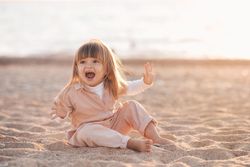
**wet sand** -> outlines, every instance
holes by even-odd
[[[65,136],[65,131],[70,127],[70,123],[66,121],[52,121],[48,115],[53,98],[68,80],[71,73],[71,66],[66,63],[31,62],[15,63],[10,61],[6,63],[0,63],[0,95],[0,166],[23,166],[27,167],[44,166],[94,166],[125,166],[129,167],[134,166],[189,166],[250,166],[250,62],[239,62],[193,61],[155,61],[154,65],[156,80],[152,88],[139,95],[122,99],[137,99],[159,123],[159,130],[162,135],[180,146],[183,150],[172,150],[166,147],[153,147],[152,153],[139,153],[128,149],[96,148],[74,148],[68,145]],[[143,71],[142,61],[126,61],[126,65],[132,75],[127,78],[138,78]],[[138,136],[137,132],[131,132],[131,136]]]

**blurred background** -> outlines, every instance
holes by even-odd
[[[249,7],[250,1],[246,0],[106,0],[58,1],[60,0],[48,1],[28,0],[24,1],[20,0],[10,0],[6,1],[0,1],[0,56],[17,57],[59,55],[73,55],[80,45],[90,38],[98,38],[104,41],[115,50],[118,55],[123,58],[146,58],[151,57],[155,58],[198,59],[250,59],[250,23],[249,19],[250,13]]]

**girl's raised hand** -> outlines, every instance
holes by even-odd
[[[152,66],[148,61],[145,65],[144,63],[144,78],[143,79],[145,84],[151,85],[153,82],[154,76],[152,68]]]

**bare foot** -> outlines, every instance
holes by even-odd
[[[141,152],[150,152],[151,150],[151,145],[153,144],[152,140],[148,139],[131,139],[133,138],[129,139],[127,144],[127,148],[135,150]]]

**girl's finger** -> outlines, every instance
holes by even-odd
[[[152,72],[152,67],[150,63],[148,62],[144,65],[145,69],[145,70],[147,73]]]
[[[148,63],[144,64],[144,67],[145,75],[148,75],[148,69],[147,64]]]
[[[152,67],[151,63],[148,63],[149,72],[152,72]]]

